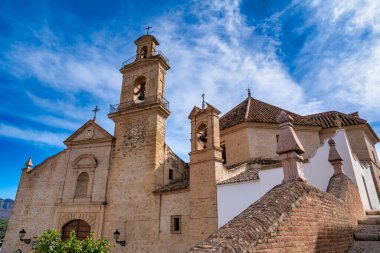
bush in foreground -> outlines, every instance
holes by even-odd
[[[94,234],[92,231],[86,239],[82,240],[78,240],[74,231],[71,231],[69,240],[63,241],[62,242],[60,234],[57,230],[47,230],[37,239],[36,252],[41,253],[107,253],[109,250],[109,244],[107,239],[98,240],[94,238]]]

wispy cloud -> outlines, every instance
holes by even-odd
[[[309,35],[298,59],[298,67],[305,71],[301,84],[310,89],[311,94],[319,94],[318,99],[323,102],[325,108],[340,110],[347,112],[359,110],[363,117],[371,121],[378,121],[377,112],[380,105],[380,100],[376,98],[380,97],[380,73],[378,69],[380,62],[380,1],[340,1],[336,0],[328,1],[317,1],[293,1],[293,5],[308,13],[304,26],[315,27],[315,32]]]
[[[156,35],[161,44],[160,49],[169,57],[172,68],[167,75],[166,85],[167,96],[171,103],[172,114],[168,121],[167,140],[174,150],[186,158],[189,148],[190,125],[187,116],[194,105],[200,105],[202,93],[206,93],[206,100],[217,107],[224,113],[246,97],[246,88],[250,87],[254,96],[259,99],[302,114],[312,113],[324,110],[334,109],[346,112],[359,110],[363,116],[371,120],[376,120],[373,115],[379,107],[380,85],[380,74],[376,68],[380,62],[379,24],[380,4],[375,1],[366,0],[366,5],[353,0],[343,2],[338,0],[326,1],[313,0],[307,1],[294,0],[290,5],[255,27],[247,24],[247,19],[241,12],[240,0],[212,0],[210,1],[193,1],[182,7],[178,7],[150,20],[155,26]],[[89,41],[77,40],[67,46],[59,35],[55,34],[47,26],[34,32],[39,44],[17,43],[7,55],[7,61],[2,63],[18,78],[34,78],[45,86],[62,95],[58,100],[29,91],[28,96],[32,103],[42,109],[41,113],[36,114],[36,119],[49,125],[72,131],[80,122],[84,123],[89,117],[90,106],[97,104],[103,107],[103,114],[99,116],[99,120],[112,134],[113,122],[105,117],[108,104],[117,103],[122,79],[117,69],[124,58],[120,52],[134,52],[132,38],[127,40],[104,30],[92,34]],[[295,64],[301,75],[297,82],[289,71],[288,67],[278,55],[281,50],[282,16],[295,14],[305,14],[305,23],[296,28],[298,33],[303,33],[308,27],[313,27],[315,32],[308,34],[302,49],[295,60]],[[264,35],[255,33],[257,29],[264,30]]]
[[[64,147],[63,142],[68,136],[67,134],[59,133],[53,133],[45,131],[40,131],[32,129],[24,129],[10,125],[2,124],[0,124],[0,134],[1,136],[11,138],[23,140],[40,143],[49,145],[53,146]]]
[[[314,111],[320,108],[320,102],[313,100],[307,100],[302,87],[296,83],[288,73],[286,68],[276,55],[276,42],[266,43],[270,38],[264,39],[253,32],[255,28],[246,24],[245,16],[241,14],[238,1],[204,1],[194,3],[165,19],[154,20],[164,29],[158,31],[163,51],[170,57],[172,68],[168,74],[167,83],[168,96],[171,101],[174,120],[169,133],[169,145],[173,143],[170,139],[181,138],[185,140],[189,135],[188,115],[194,105],[200,105],[201,93],[206,93],[207,101],[219,108],[224,113],[246,97],[246,89],[250,87],[255,97],[300,113]],[[189,15],[194,22],[184,24]],[[187,145],[185,150],[181,148],[180,153],[185,154],[189,151]]]
[[[64,44],[63,39],[57,38],[49,29],[44,27],[42,34],[38,33],[37,39],[40,39],[41,45],[20,44],[16,44],[13,49],[7,56],[8,63],[2,63],[8,65],[8,69],[16,76],[20,78],[32,77],[38,80],[43,84],[61,92],[68,92],[72,93],[87,92],[92,94],[102,99],[110,99],[115,97],[119,90],[119,86],[121,79],[118,69],[119,65],[117,54],[120,44],[113,40],[106,40],[107,34],[97,35],[95,39],[88,43],[80,41],[76,42],[69,46]],[[103,41],[109,46],[113,44],[114,48],[104,47],[99,47],[97,39]]]

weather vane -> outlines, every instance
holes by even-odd
[[[202,109],[205,109],[205,95],[203,92],[202,97]]]
[[[149,35],[149,32],[152,27],[150,26],[147,27],[143,29],[148,31],[147,32],[146,34]]]
[[[96,115],[99,110],[100,110],[98,106],[96,104],[96,107],[91,111],[95,113],[94,114],[93,120],[96,120]]]

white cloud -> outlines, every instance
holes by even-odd
[[[312,26],[316,27],[316,32],[309,36],[306,42],[298,60],[298,67],[306,69],[306,73],[301,84],[310,89],[310,93],[317,95],[318,99],[323,102],[325,109],[330,109],[340,110],[344,112],[359,111],[361,116],[371,121],[378,121],[376,116],[380,103],[379,97],[380,93],[380,73],[377,69],[380,64],[380,2],[370,0],[364,1],[346,0],[348,1],[334,0],[330,1],[294,1],[293,5],[307,9],[306,26]]]
[[[240,13],[239,1],[235,0],[194,1],[182,9],[173,10],[152,21],[155,25],[156,37],[161,43],[160,49],[169,57],[172,69],[168,73],[166,83],[167,98],[171,101],[172,114],[168,121],[167,141],[185,159],[189,150],[190,125],[187,117],[193,106],[201,104],[201,94],[206,92],[206,100],[217,107],[224,113],[246,97],[246,88],[251,87],[254,97],[301,114],[305,114],[330,109],[359,111],[371,120],[378,105],[380,73],[375,68],[379,66],[380,50],[378,37],[372,35],[371,40],[364,42],[355,37],[358,31],[368,30],[375,33],[379,31],[379,4],[374,1],[366,1],[368,5],[362,5],[355,1],[294,1],[281,12],[274,15],[271,23],[267,20],[262,26],[276,26],[274,35],[260,36],[254,34],[255,27],[247,25],[245,16]],[[70,48],[60,44],[61,40],[47,28],[42,32],[36,33],[43,45],[38,47],[22,44],[15,45],[12,53],[8,55],[9,62],[8,66],[19,78],[32,77],[63,94],[65,98],[57,101],[50,98],[45,98],[29,93],[30,99],[46,111],[46,115],[38,114],[36,118],[53,126],[59,126],[72,130],[80,122],[85,123],[91,114],[86,106],[79,102],[81,93],[88,93],[96,99],[93,103],[105,107],[118,101],[121,83],[121,77],[118,71],[119,64],[125,58],[120,56],[121,47],[134,53],[132,38],[126,46],[126,40],[103,31],[94,34],[90,42],[77,41]],[[305,68],[305,75],[300,84],[295,81],[277,55],[279,43],[277,34],[281,34],[281,15],[300,6],[307,9],[310,14],[307,18],[305,26],[317,26],[316,36],[309,36],[297,62],[300,69]],[[343,51],[327,47],[334,43],[339,46],[339,39],[353,39]],[[103,113],[99,117],[100,122],[112,134],[113,124]]]
[[[66,134],[54,133],[46,131],[41,131],[30,129],[22,129],[18,127],[10,125],[4,124],[0,124],[0,135],[5,137],[12,138],[29,141],[45,144],[53,146],[63,147],[63,141],[69,136]]]
[[[171,102],[172,118],[169,123],[168,142],[172,145],[174,150],[186,156],[189,145],[181,145],[180,150],[178,150],[173,140],[179,138],[186,140],[190,136],[189,123],[187,117],[194,105],[200,106],[202,93],[206,93],[206,100],[218,108],[224,113],[247,97],[245,89],[250,87],[254,96],[260,99],[299,113],[314,111],[320,108],[320,102],[313,100],[308,102],[302,89],[292,78],[276,55],[275,41],[264,44],[262,38],[253,34],[254,27],[248,26],[245,21],[245,17],[240,13],[238,1],[203,1],[186,7],[186,10],[180,11],[164,19],[154,20],[162,30],[158,30],[157,37],[161,43],[161,49],[169,57],[172,67],[167,76],[167,96]],[[193,22],[185,24],[184,15],[192,15]]]
[[[53,88],[59,92],[77,94],[80,92],[86,92],[92,94],[101,99],[108,100],[118,97],[118,94],[121,81],[121,76],[118,70],[120,66],[121,57],[119,52],[122,42],[117,36],[111,37],[103,31],[93,35],[93,39],[86,43],[80,40],[73,42],[73,45],[64,45],[64,38],[60,38],[55,35],[45,26],[40,32],[36,32],[36,38],[40,40],[41,45],[38,46],[30,44],[15,44],[12,50],[6,57],[7,61],[1,63],[16,76],[20,78],[32,77],[38,80],[46,86]],[[100,47],[99,43],[104,43]]]

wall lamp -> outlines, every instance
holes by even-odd
[[[25,244],[29,244],[31,243],[31,239],[24,239],[24,238],[26,234],[26,232],[23,228],[19,233],[20,242],[21,241],[25,243]]]
[[[118,244],[124,247],[126,246],[126,241],[118,241],[118,240],[120,236],[120,233],[117,228],[116,230],[113,234],[115,240],[117,244]]]

